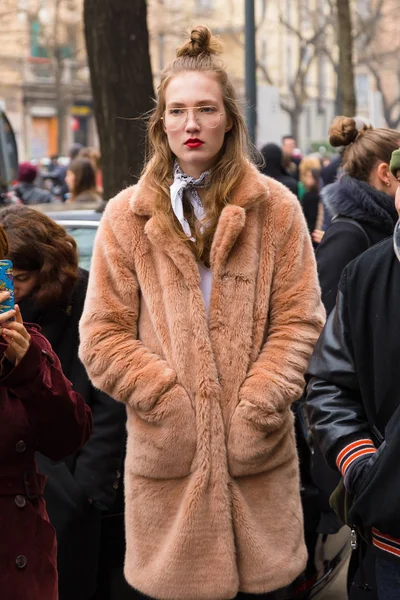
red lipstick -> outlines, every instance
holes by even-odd
[[[204,143],[203,141],[197,138],[188,138],[190,139],[186,140],[185,145],[189,147],[190,148],[197,148],[203,145]]]

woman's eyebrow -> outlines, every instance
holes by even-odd
[[[209,106],[213,106],[217,105],[216,101],[211,99],[207,99],[199,101],[197,103],[189,106],[184,103],[180,102],[171,102],[167,104],[167,107],[170,108],[176,107],[177,108],[186,107]]]

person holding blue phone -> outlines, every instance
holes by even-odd
[[[83,309],[88,278],[88,272],[79,268],[76,242],[64,229],[45,214],[24,205],[0,210],[0,223],[7,232],[9,243],[7,257],[13,264],[15,296],[25,320],[40,325],[42,334],[48,339],[59,359],[65,374],[91,409],[93,418],[93,436],[79,451],[56,463],[42,453],[37,455],[39,469],[47,478],[44,494],[50,519],[57,532],[58,548],[59,600],[88,600],[96,592],[102,521],[107,509],[113,502],[121,477],[121,468],[125,439],[125,409],[103,393],[93,387],[78,356],[79,340],[78,325]]]
[[[45,478],[38,471],[34,453],[39,451],[53,460],[60,460],[79,449],[90,436],[92,426],[90,409],[63,374],[59,361],[48,342],[40,333],[38,327],[25,325],[18,305],[10,306],[12,296],[10,264],[6,264],[7,290],[0,291],[0,306],[9,305],[0,315],[0,557],[0,595],[3,600],[58,600],[57,548],[55,532],[49,521],[43,496]],[[4,230],[0,225],[0,260],[8,254],[8,242]]]

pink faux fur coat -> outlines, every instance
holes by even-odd
[[[152,217],[153,194],[142,181],[110,201],[102,219],[96,240],[86,305],[80,327],[82,359],[94,384],[116,399],[126,403],[128,411],[128,435],[126,469],[126,525],[127,547],[125,573],[128,583],[153,598],[175,600],[226,600],[234,597],[239,590],[251,593],[269,592],[289,584],[302,572],[306,562],[298,469],[291,403],[302,394],[304,372],[324,321],[314,255],[298,201],[284,186],[263,176],[250,166],[231,203],[222,210],[211,253],[213,286],[207,318],[196,262],[188,246],[156,227]]]

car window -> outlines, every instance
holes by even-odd
[[[97,230],[95,227],[75,226],[65,226],[67,231],[77,242],[79,254],[79,266],[84,269],[89,270],[90,268],[91,260],[93,249],[94,241]]]

